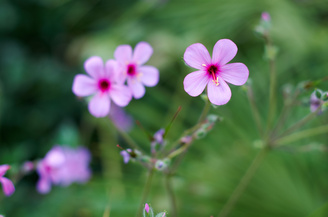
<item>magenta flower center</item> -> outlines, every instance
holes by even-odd
[[[100,81],[99,79],[98,85],[99,89],[103,92],[104,92],[108,91],[110,87],[110,83],[109,80],[105,79],[101,79]]]
[[[212,80],[215,84],[217,86],[219,85],[217,73],[219,72],[219,69],[217,65],[208,65],[210,66],[206,68],[208,69],[206,70],[208,74],[212,79]]]
[[[136,68],[134,64],[129,64],[127,68],[127,74],[131,76],[135,75],[136,73]]]

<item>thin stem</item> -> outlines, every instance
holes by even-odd
[[[182,135],[179,139],[174,142],[173,143],[173,150],[170,151],[167,157],[170,158],[172,158],[180,154],[186,150],[190,145],[188,144],[185,145],[180,147],[179,149],[175,149],[176,146],[180,144],[181,139],[186,136],[194,133],[203,123],[202,123],[206,118],[211,106],[211,104],[209,100],[207,100],[204,106],[203,110],[197,123],[192,127],[184,131]]]
[[[116,126],[111,120],[111,124],[115,127],[117,131],[121,136],[127,143],[131,148],[136,149],[140,151],[142,151],[142,150],[137,144],[128,134],[117,127]]]
[[[136,217],[142,216],[141,215],[143,208],[145,202],[150,191],[151,187],[152,180],[154,172],[154,168],[150,169],[148,175],[145,186],[144,187],[144,188],[140,204],[138,210],[136,214]]]
[[[259,135],[263,135],[263,129],[261,120],[259,111],[255,101],[252,88],[249,86],[247,90],[247,93],[248,99],[250,103],[251,108],[253,116],[254,119],[259,133],[261,134]]]
[[[269,62],[270,66],[270,84],[269,103],[269,109],[267,123],[267,133],[269,132],[272,125],[276,110],[276,75],[275,62],[274,58],[275,57],[271,58]],[[271,48],[273,46],[270,38],[268,34],[265,38],[266,42],[268,48]]]
[[[273,130],[271,136],[274,137],[276,133],[280,130],[282,126],[285,122],[291,110],[291,108],[295,103],[298,96],[300,92],[299,90],[296,90],[293,96],[292,97],[291,102],[286,102],[283,108],[277,124]]]
[[[274,142],[275,146],[282,146],[282,145],[297,141],[304,138],[321,134],[326,133],[328,132],[328,125],[324,126],[322,126],[306,130],[301,131],[288,136],[283,137],[279,139]]]
[[[200,123],[204,121],[205,120],[208,113],[210,109],[211,105],[210,101],[207,99],[204,107],[199,119],[198,123]]]
[[[224,217],[228,216],[228,215],[235,205],[247,187],[252,178],[263,160],[269,149],[267,145],[257,154],[257,155],[250,166],[245,174],[231,195],[229,199],[222,209],[218,216],[219,217]]]
[[[165,178],[165,186],[169,196],[171,204],[171,213],[172,217],[177,217],[177,206],[175,197],[173,189],[171,183],[170,179],[171,177],[170,175],[166,175]]]
[[[304,125],[310,121],[317,116],[318,113],[320,112],[322,104],[320,104],[318,108],[317,107],[316,111],[311,113],[304,118],[299,121],[290,127],[286,130],[285,131],[280,137],[281,138],[285,136],[290,134],[291,133]]]

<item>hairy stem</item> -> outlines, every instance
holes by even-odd
[[[235,189],[231,195],[229,199],[222,209],[218,216],[219,217],[227,217],[236,204],[239,199],[247,187],[255,173],[256,172],[268,151],[269,149],[267,144],[257,155],[248,169],[236,188]]]
[[[151,188],[151,185],[154,172],[154,168],[150,169],[148,175],[144,188],[140,204],[138,210],[136,214],[136,217],[137,217],[141,216],[142,211],[146,200]]]

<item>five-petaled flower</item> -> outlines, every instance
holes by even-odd
[[[159,80],[159,73],[158,69],[152,66],[144,65],[149,59],[153,53],[153,49],[148,43],[144,42],[139,42],[136,46],[133,53],[130,45],[121,45],[117,47],[114,53],[114,56],[118,64],[120,74],[118,78],[121,84],[127,79],[127,85],[131,90],[134,98],[138,99],[144,96],[145,92],[145,86],[151,87],[156,85]]]
[[[94,56],[87,59],[84,65],[85,70],[91,77],[84,75],[80,74],[75,76],[72,89],[74,94],[80,97],[94,95],[89,103],[88,107],[91,114],[96,117],[103,117],[109,114],[110,108],[110,103],[112,99],[116,105],[123,107],[127,105],[132,98],[131,92],[128,87],[122,84],[117,82],[118,75],[116,70],[117,66],[114,60],[108,60],[104,66],[102,59],[100,57]]]
[[[247,81],[249,74],[248,68],[242,63],[234,63],[226,64],[234,58],[237,52],[237,47],[234,42],[228,39],[221,39],[214,46],[212,58],[211,57],[205,46],[199,43],[193,44],[187,48],[184,54],[184,61],[190,66],[199,70],[186,75],[183,83],[185,91],[190,95],[194,97],[200,95],[207,85],[207,91],[208,97],[211,103],[217,105],[222,105],[227,103],[231,97],[231,92],[230,88],[226,82],[236,85],[242,85]]]
[[[0,182],[2,185],[3,191],[6,196],[10,196],[14,193],[15,189],[14,185],[13,185],[12,181],[7,178],[3,177],[7,171],[8,170],[10,169],[10,166],[5,164],[6,165],[0,165]]]

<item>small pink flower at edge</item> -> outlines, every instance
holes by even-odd
[[[144,208],[147,213],[149,213],[149,206],[147,202],[145,205],[145,208]]]
[[[7,171],[8,170],[10,169],[10,166],[5,164],[6,165],[0,165],[0,181],[2,185],[3,191],[6,196],[10,196],[14,193],[15,189],[15,188],[12,181],[7,178],[3,177]]]
[[[99,57],[93,56],[95,57],[91,57],[85,61],[84,67],[89,76],[84,75],[80,74],[75,76],[73,83],[72,91],[76,95],[80,97],[84,97],[88,96],[93,95],[88,107],[91,114],[96,117],[104,117],[109,114],[111,100],[113,100],[116,105],[123,107],[127,105],[131,101],[132,97],[131,92],[128,87],[122,84],[117,84],[117,75],[115,61],[109,59],[104,66],[102,59]]]
[[[184,54],[184,60],[186,64],[199,70],[186,75],[183,83],[185,91],[190,95],[194,97],[200,95],[204,90],[207,85],[207,94],[210,102],[216,105],[222,105],[227,103],[231,97],[231,92],[230,88],[226,82],[236,85],[242,85],[247,81],[249,74],[248,68],[242,63],[232,63],[226,64],[234,58],[237,52],[237,47],[234,42],[228,39],[220,39],[215,45],[213,49],[212,59],[205,46],[199,43],[193,44],[187,48]]]
[[[118,78],[122,84],[127,78],[127,85],[131,90],[134,98],[138,99],[144,96],[145,92],[145,86],[152,87],[158,83],[159,79],[159,73],[158,69],[152,66],[144,65],[149,59],[152,55],[153,51],[152,47],[146,42],[139,42],[136,46],[133,53],[130,45],[121,45],[116,48],[114,55],[120,69],[121,74]]]

